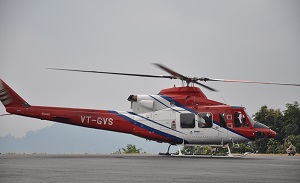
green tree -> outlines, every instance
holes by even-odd
[[[140,154],[140,153],[142,149],[140,147],[138,150],[136,146],[131,144],[127,144],[126,148],[122,148],[123,152],[126,154],[134,153],[135,154]]]
[[[183,154],[210,154],[211,152],[211,147],[207,146],[184,146],[181,150]]]
[[[259,111],[254,114],[254,120],[262,123],[268,126],[277,133],[277,135],[275,139],[277,141],[283,142],[284,134],[283,132],[282,134],[283,122],[283,116],[282,112],[278,109],[275,109],[277,110],[270,108],[269,110],[268,107],[265,105],[261,107]],[[271,144],[267,144],[269,143],[269,140],[267,139],[258,139],[252,144],[252,148],[260,153],[266,153],[270,151],[274,152],[274,150],[271,150]],[[274,149],[278,148],[272,144],[272,148]]]
[[[296,147],[296,151],[300,152],[300,108],[299,103],[295,101],[293,104],[289,104],[291,103],[286,104],[287,109],[283,111],[284,117],[283,132],[285,135],[282,151],[285,153],[289,145],[292,144]]]
[[[293,135],[300,135],[300,110],[299,103],[295,101],[293,104],[287,103],[289,104],[286,104],[287,109],[284,111],[283,112],[284,116],[284,120],[283,129],[285,133],[286,136]]]
[[[287,109],[282,112],[278,109],[271,109],[273,108],[268,109],[267,105],[262,106],[258,112],[254,116],[254,120],[258,121],[268,126],[277,133],[276,139],[259,139],[253,143],[253,148],[261,153],[286,153],[286,149],[291,142],[299,152],[300,145],[300,110],[299,103],[295,101],[293,104],[288,103],[286,106]]]
[[[277,110],[270,108],[269,110],[268,107],[265,105],[261,107],[259,111],[255,113],[254,118],[254,120],[262,123],[268,126],[277,133],[276,140],[283,142],[284,135],[282,132],[284,117],[280,109],[275,109]]]
[[[243,154],[244,153],[248,152],[252,152],[252,150],[250,146],[244,143],[240,143],[238,148],[234,148],[232,151],[232,152],[237,153]]]
[[[194,154],[195,152],[195,147],[193,146],[183,146],[183,148],[181,150],[182,153],[185,154]]]
[[[278,152],[277,153],[278,145],[278,144],[276,140],[274,139],[270,139],[267,144],[267,148],[266,153],[273,154],[277,154]]]

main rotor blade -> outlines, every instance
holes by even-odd
[[[200,83],[196,81],[193,81],[193,83],[195,83],[203,87],[204,87],[209,90],[216,92],[217,92],[219,91],[206,85]]]
[[[82,70],[68,69],[52,68],[45,68],[47,69],[56,70],[67,71],[78,72],[95,73],[105,74],[118,75],[132,76],[141,77],[159,78],[164,78],[173,79],[177,79],[172,76],[155,75],[138,74],[125,73],[111,72],[94,71],[88,70]]]
[[[178,79],[184,80],[188,80],[188,78],[170,69],[158,63],[152,63],[163,70],[167,72],[173,76]]]
[[[300,84],[288,83],[284,83],[268,82],[253,81],[241,80],[232,80],[220,79],[204,78],[199,78],[200,81],[212,81],[227,82],[245,83],[260,84],[264,84],[277,85],[281,85],[296,86],[300,86]]]
[[[206,85],[202,84],[196,81],[198,80],[194,78],[190,78],[182,75],[158,63],[153,63],[153,64],[167,72],[176,78],[182,80],[186,81],[188,84],[191,83],[195,83],[211,91],[217,92],[219,90],[217,90]]]

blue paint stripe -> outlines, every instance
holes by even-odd
[[[163,103],[161,101],[150,95],[149,96],[158,102],[163,105],[167,108],[171,109],[176,112],[180,113],[181,112],[177,110],[171,107],[170,107]],[[170,102],[169,99],[168,101]]]
[[[166,126],[159,123],[155,121],[149,119],[137,114],[132,112],[128,112],[129,114],[138,116],[139,117],[151,122],[166,128],[179,133],[186,135],[185,133],[181,132]]]
[[[159,95],[166,100],[168,100],[170,102],[176,103],[174,104],[178,107],[180,107],[195,114],[198,114],[198,112],[196,112],[196,111],[189,108],[183,105],[172,98],[168,96],[164,95]]]
[[[153,132],[154,133],[170,139],[178,143],[182,143],[183,141],[184,140],[180,138],[169,134],[158,130],[141,123],[137,121],[136,121],[129,117],[125,115],[119,113],[115,111],[109,111],[110,113],[115,114],[119,116],[129,122],[136,126],[140,127],[150,132]]]

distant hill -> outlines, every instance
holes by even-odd
[[[168,144],[162,144],[155,142],[150,142],[138,137],[131,135],[86,128],[57,123],[50,127],[47,127],[37,131],[32,131],[28,133],[22,138],[17,138],[10,135],[4,137],[0,137],[0,153],[14,152],[17,153],[44,153],[55,154],[76,153],[107,154],[112,153],[116,151],[125,147],[130,143],[135,145],[139,148],[148,153],[166,152]]]

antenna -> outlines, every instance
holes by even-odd
[[[221,94],[221,96],[224,101],[226,105],[227,103],[223,96]]]

